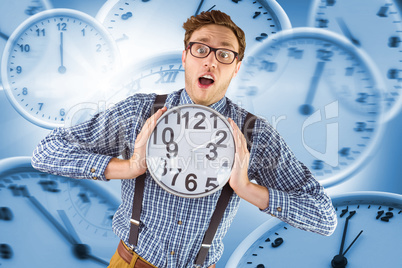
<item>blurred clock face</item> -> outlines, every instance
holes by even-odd
[[[191,16],[209,10],[220,10],[230,15],[233,21],[247,33],[246,37],[247,47],[251,47],[258,43],[265,41],[267,37],[283,29],[290,28],[290,23],[286,14],[276,1],[253,1],[249,0],[243,1],[224,0],[218,1],[211,0],[193,1],[180,0],[170,1],[157,0],[149,1],[138,1],[108,0],[97,15],[97,19],[103,23],[113,36],[120,50],[123,60],[123,64],[131,65],[154,55],[155,51],[167,53],[183,48],[184,31],[181,26]]]
[[[56,267],[61,262],[70,267],[79,267],[83,264],[87,267],[104,267],[110,259],[118,243],[118,239],[114,234],[111,228],[113,215],[119,204],[117,198],[93,181],[77,180],[43,173],[33,169],[30,165],[30,158],[11,158],[0,161],[0,227],[2,234],[0,241],[0,266],[9,267],[41,266],[45,257],[47,265]]]
[[[402,195],[380,192],[358,192],[342,195],[332,199],[337,212],[338,225],[334,233],[328,237],[297,229],[277,219],[271,219],[259,227],[242,242],[233,254],[226,267],[256,267],[260,268],[277,267],[326,267],[330,268],[343,267],[398,267],[402,265],[402,259],[399,253],[401,249],[402,230],[400,226],[402,222]]]
[[[281,134],[300,161],[307,165],[317,179],[326,187],[338,183],[358,170],[369,156],[382,132],[381,118],[382,114],[381,102],[382,82],[375,67],[366,55],[341,36],[328,31],[311,28],[298,28],[278,33],[251,53],[244,61],[233,90],[228,96],[251,112],[268,120]]]
[[[395,116],[400,110],[402,106],[402,100],[400,91],[402,84],[402,76],[401,72],[402,68],[402,52],[401,48],[402,34],[402,26],[400,9],[397,6],[400,1],[392,0],[370,0],[372,1],[358,0],[353,1],[345,0],[315,0],[313,2],[310,17],[310,26],[326,29],[342,34],[357,46],[363,49],[368,53],[380,70],[381,77],[385,81],[387,90],[384,93],[384,100],[386,111],[386,115],[385,119],[389,120]]]

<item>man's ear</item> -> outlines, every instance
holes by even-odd
[[[236,68],[232,78],[236,77],[238,72],[239,72],[239,71],[242,61],[238,61],[236,64],[236,67],[234,68]]]
[[[183,68],[185,68],[185,64],[187,52],[187,50],[183,50],[182,55],[182,62]]]

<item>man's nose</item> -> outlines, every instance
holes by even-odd
[[[216,68],[218,63],[217,59],[216,58],[215,51],[211,51],[211,53],[205,58],[204,59],[204,63],[203,61],[204,66],[209,67]]]

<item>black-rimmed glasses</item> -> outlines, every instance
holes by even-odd
[[[233,63],[236,58],[238,57],[238,53],[234,51],[228,49],[218,48],[214,48],[202,43],[194,42],[190,42],[186,49],[190,49],[190,51],[191,55],[197,58],[204,58],[208,56],[211,52],[215,52],[215,56],[218,62],[222,63],[223,64],[229,64]]]

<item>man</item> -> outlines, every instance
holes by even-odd
[[[257,206],[261,211],[275,216],[296,227],[324,235],[331,235],[336,226],[336,215],[330,200],[320,185],[305,166],[297,160],[278,133],[264,120],[260,118],[256,120],[252,137],[253,145],[249,153],[245,138],[237,126],[242,126],[247,112],[230,101],[225,95],[231,80],[237,75],[244,55],[245,45],[245,37],[243,31],[232,22],[229,16],[219,11],[210,11],[191,17],[183,26],[186,31],[185,38],[185,49],[182,55],[182,60],[185,71],[185,88],[169,94],[164,107],[150,117],[150,111],[155,99],[155,94],[137,94],[117,104],[112,108],[96,116],[89,121],[69,129],[60,128],[53,131],[39,144],[34,153],[32,163],[34,167],[43,171],[76,178],[105,180],[114,179],[122,179],[122,203],[113,218],[113,230],[122,240],[108,267],[192,267],[201,245],[202,240],[219,197],[220,191],[199,199],[177,197],[165,191],[154,182],[147,171],[145,156],[145,145],[156,124],[156,120],[169,108],[179,105],[193,103],[209,106],[229,118],[230,124],[234,132],[236,151],[235,161],[229,182],[234,191],[202,267],[214,267],[223,252],[223,239],[236,213],[241,198]],[[136,177],[147,173],[145,184],[138,242],[136,246],[129,244],[130,221]],[[259,184],[251,183],[252,178]]]

